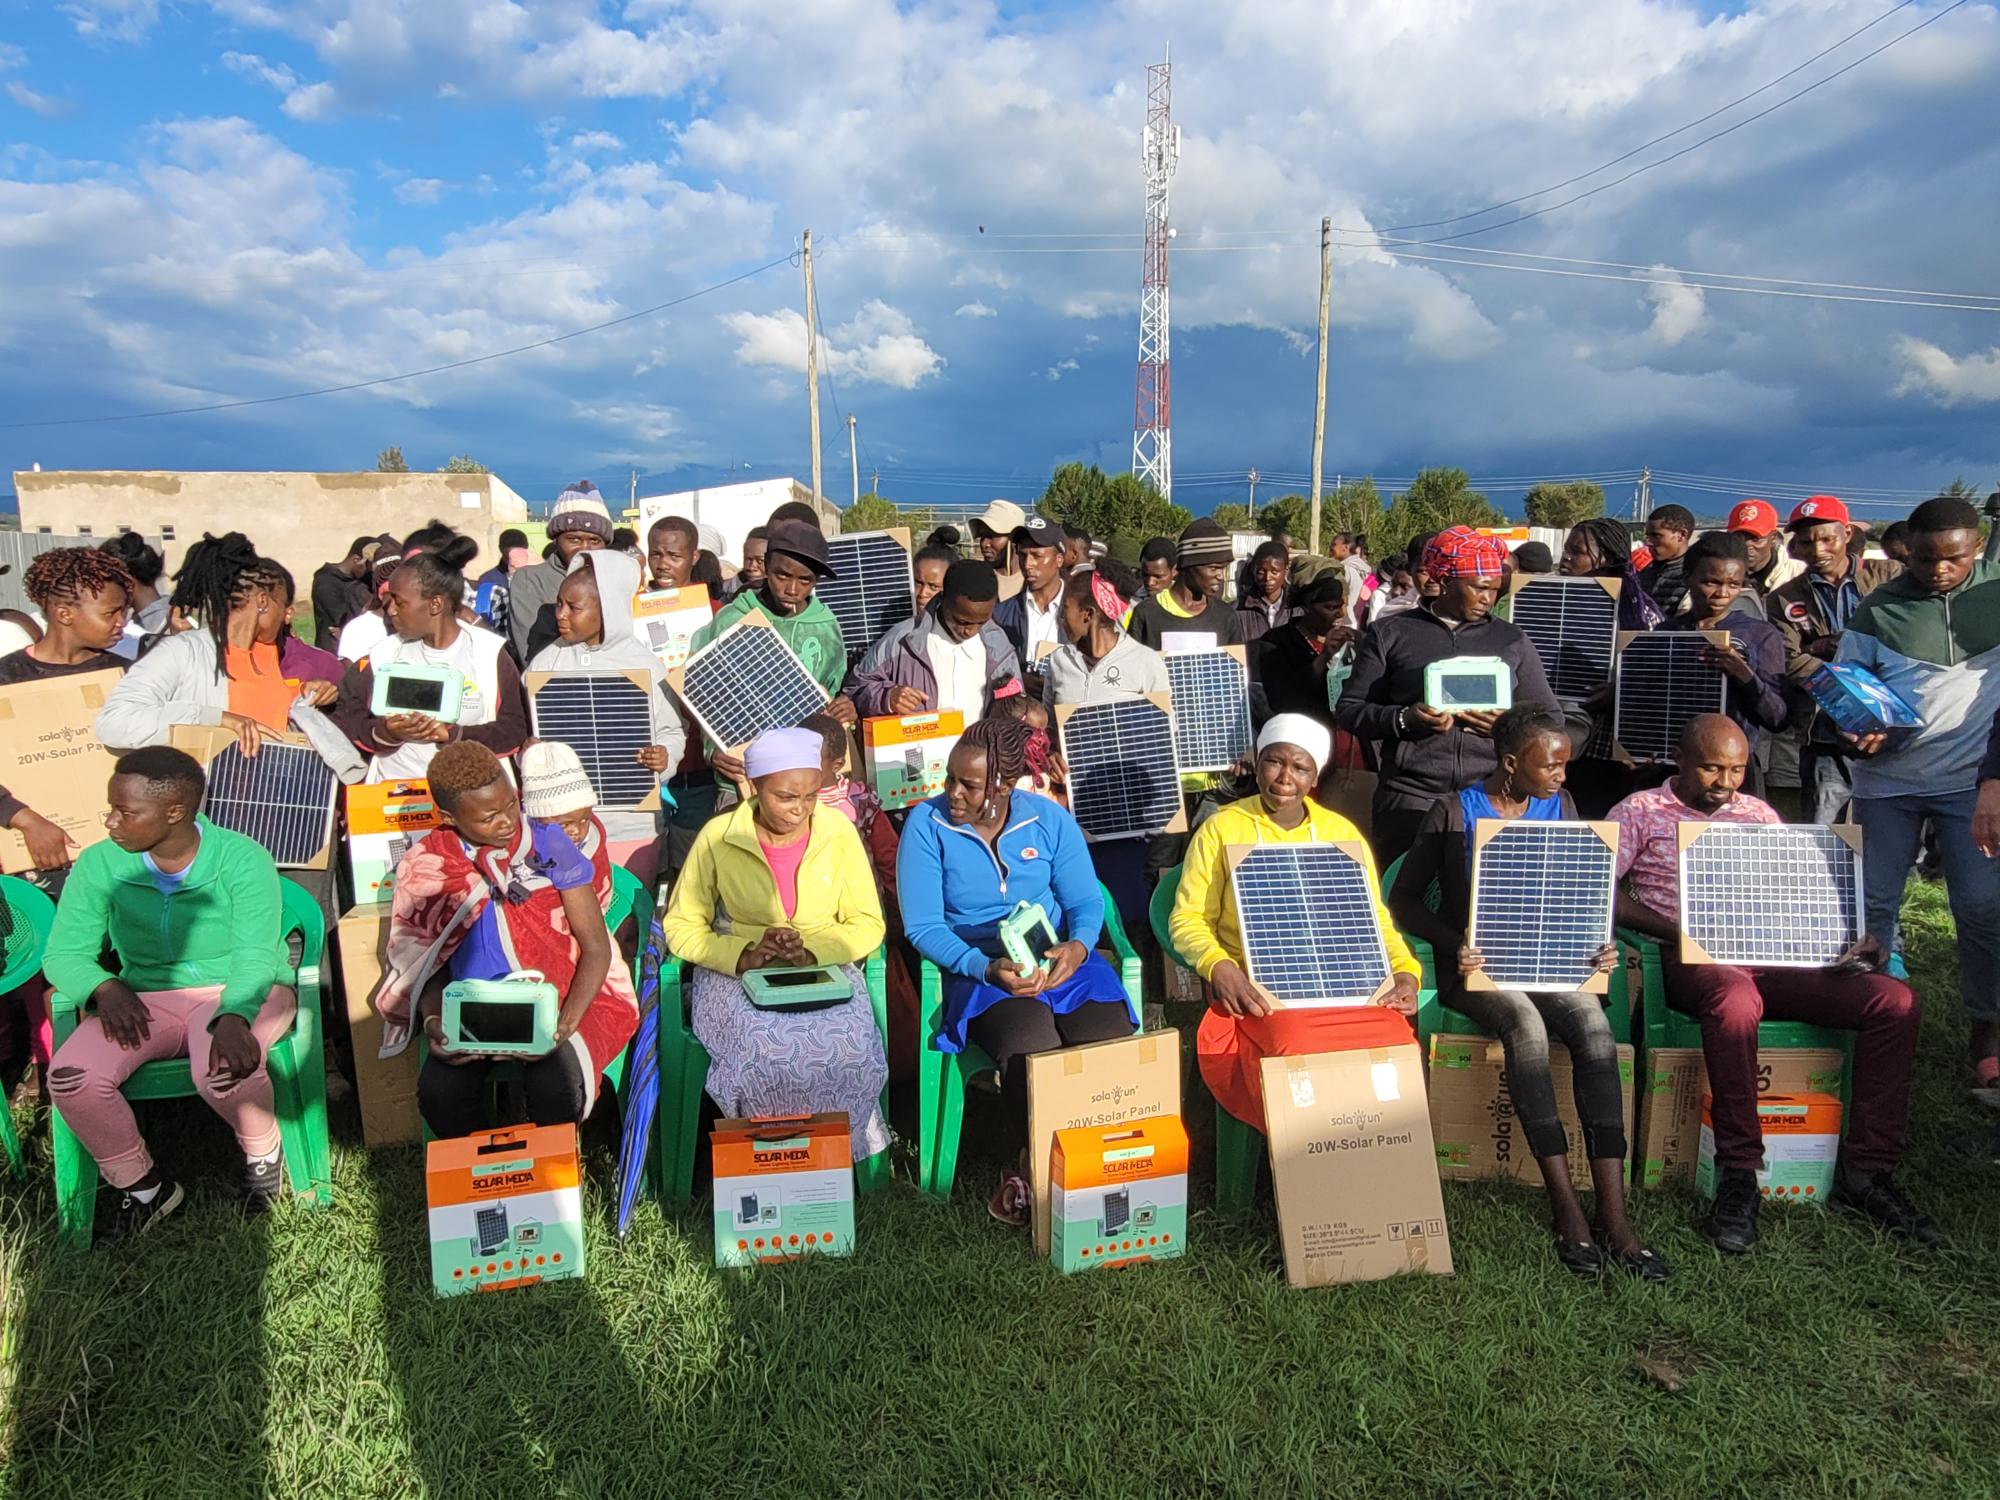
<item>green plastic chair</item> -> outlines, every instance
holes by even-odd
[[[658,993],[658,1100],[655,1116],[655,1159],[664,1198],[671,1206],[684,1206],[692,1202],[695,1163],[701,1140],[700,1113],[712,1059],[693,1032],[682,959],[668,954],[662,961]],[[887,1044],[886,948],[879,946],[863,964],[865,985],[879,1032]],[[891,1180],[890,1151],[884,1150],[854,1163],[858,1189],[866,1194],[884,1186]],[[886,1084],[879,1100],[886,1121],[888,1113],[888,1090]],[[660,900],[662,911],[669,896],[662,890]]]
[[[4,968],[0,968],[0,995],[4,995],[30,981],[39,972],[55,910],[54,902],[40,888],[18,877],[0,876],[0,902],[4,902],[9,918],[10,941],[4,954]],[[4,1096],[0,1096],[0,1153],[4,1153],[9,1174],[18,1178],[24,1174],[23,1154]]]
[[[958,1054],[939,1052],[936,1043],[943,1026],[942,978],[935,965],[926,959],[921,962],[921,1024],[923,1041],[919,1050],[918,1075],[920,1125],[919,1186],[935,1198],[948,1199],[954,1183],[962,1131],[965,1091],[972,1076],[995,1069],[995,1063],[985,1051],[969,1042]],[[1143,1032],[1143,963],[1129,939],[1120,914],[1108,890],[1099,883],[1104,911],[1103,941],[1108,942],[1137,1020],[1137,1029]]]
[[[283,1157],[294,1193],[324,1207],[332,1200],[330,1148],[325,1103],[325,1072],[321,1026],[321,971],[325,940],[324,917],[317,900],[296,883],[281,878],[282,919],[286,936],[295,931],[301,935],[301,956],[292,982],[298,1000],[293,1030],[269,1049],[266,1059],[283,1146]],[[79,1249],[90,1247],[99,1179],[96,1163],[63,1121],[59,1110],[50,1111],[60,1238]],[[197,1096],[188,1060],[181,1058],[144,1063],[123,1086],[126,1099],[136,1102]],[[50,991],[49,1004],[57,1049],[75,1030],[81,1019],[82,1000]]]

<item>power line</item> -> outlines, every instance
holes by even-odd
[[[599,323],[507,349],[411,371],[331,386],[264,397],[239,399],[180,408],[110,415],[0,423],[0,430],[90,425],[209,413],[286,402],[355,391],[470,367],[537,350],[652,316],[745,281],[793,261],[793,255],[789,252],[765,264],[676,298]]]

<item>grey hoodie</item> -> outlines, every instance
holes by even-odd
[[[528,667],[529,672],[576,672],[645,671],[652,685],[653,742],[667,750],[668,775],[679,766],[686,748],[686,729],[659,658],[633,630],[632,601],[642,582],[640,563],[623,553],[608,548],[579,552],[570,571],[590,566],[597,576],[604,640],[595,646],[557,641],[538,650]],[[654,836],[654,814],[647,812],[600,811],[608,839],[621,842]]]

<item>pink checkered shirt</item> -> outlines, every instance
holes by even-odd
[[[1619,824],[1618,871],[1621,877],[1629,875],[1632,893],[1651,910],[1677,922],[1679,914],[1679,847],[1677,827],[1680,822],[1706,822],[1773,825],[1782,821],[1772,808],[1755,797],[1740,793],[1712,816],[1687,806],[1675,795],[1671,781],[1659,787],[1634,793],[1611,810],[1607,817]]]

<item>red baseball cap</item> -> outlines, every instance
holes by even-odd
[[[1741,501],[1729,513],[1726,530],[1733,532],[1744,532],[1761,538],[1773,534],[1779,526],[1777,510],[1769,502],[1754,498]]]
[[[1794,529],[1823,522],[1833,522],[1851,526],[1852,519],[1847,507],[1839,498],[1829,495],[1816,495],[1807,498],[1794,508],[1789,518],[1788,527]]]

